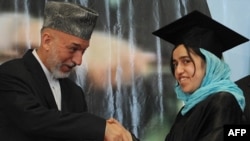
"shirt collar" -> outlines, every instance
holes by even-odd
[[[42,68],[46,76],[48,81],[51,82],[55,81],[56,80],[52,74],[43,63],[40,59],[35,49],[32,51],[32,53],[38,61]]]

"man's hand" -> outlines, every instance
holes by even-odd
[[[111,118],[107,120],[106,125],[105,136],[104,141],[132,141],[132,137],[129,131],[128,131],[116,120],[112,118]]]

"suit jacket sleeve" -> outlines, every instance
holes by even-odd
[[[36,89],[32,85],[32,76],[26,71],[21,71],[26,69],[21,65],[20,65],[15,68],[6,67],[0,69],[0,107],[1,111],[5,117],[6,121],[5,125],[9,124],[13,126],[13,128],[19,128],[23,132],[29,134],[33,136],[55,138],[70,139],[93,140],[103,141],[105,130],[106,124],[106,120],[94,115],[87,112],[61,112],[56,109],[50,109],[43,105],[41,100]],[[10,71],[12,70],[17,70],[22,70],[18,73]]]

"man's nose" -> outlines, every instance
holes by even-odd
[[[80,51],[78,51],[74,53],[72,60],[76,65],[81,65],[82,61],[82,59],[83,53]]]

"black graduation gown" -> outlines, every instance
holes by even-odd
[[[104,136],[106,124],[106,120],[96,116],[87,112],[87,107],[84,95],[83,90],[68,78],[58,80],[60,81],[62,96],[62,110],[58,111],[51,89],[44,73],[39,63],[32,54],[32,50],[29,50],[24,56],[23,58],[7,62],[0,66],[0,141],[73,141],[84,140],[93,141],[104,141]]]
[[[250,126],[250,75],[247,76],[235,82],[243,91],[244,93],[246,103],[246,107],[244,111],[244,112],[246,119],[246,124],[249,124]]]
[[[222,93],[218,93],[211,95],[206,99],[198,104],[183,116],[179,112],[173,125],[170,130],[170,131],[166,137],[165,141],[223,141],[223,126],[226,124],[241,124],[243,119],[243,115],[239,105],[233,95],[225,92],[220,92]]]

